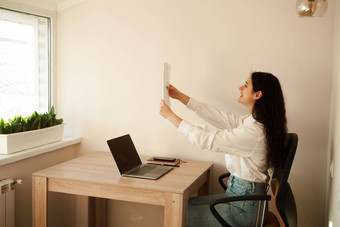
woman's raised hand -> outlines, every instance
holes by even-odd
[[[170,84],[171,85],[169,85],[166,87],[168,91],[170,97],[174,99],[179,99],[181,94],[181,92],[176,88]]]
[[[176,88],[170,84],[170,85],[166,87],[168,91],[170,97],[174,99],[178,99],[180,101],[184,104],[186,105],[188,102],[190,98],[190,97],[181,92]]]

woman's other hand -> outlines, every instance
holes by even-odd
[[[175,114],[173,112],[169,107],[164,101],[165,100],[161,100],[159,113],[161,113],[159,114],[170,121],[170,122],[174,124],[174,126],[178,128],[182,120],[182,119]]]
[[[164,101],[165,100],[161,100],[159,114],[160,112],[160,115],[167,119],[171,118],[170,117],[173,113],[173,112],[170,108]]]

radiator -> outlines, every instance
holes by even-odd
[[[0,227],[15,227],[15,196],[14,185],[17,184],[21,184],[24,182],[20,179],[16,180],[11,179],[7,179],[5,180],[1,180],[0,183],[1,192],[0,197]]]

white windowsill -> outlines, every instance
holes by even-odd
[[[35,156],[53,151],[62,148],[82,142],[81,141],[81,137],[65,137],[60,141],[52,143],[26,150],[17,152],[12,154],[4,155],[0,155],[0,166],[3,165],[11,163]]]

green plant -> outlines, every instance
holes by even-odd
[[[40,114],[38,114],[35,110],[32,115],[24,118],[20,115],[16,116],[12,119],[9,119],[7,123],[1,117],[0,124],[0,134],[7,134],[20,132],[40,129],[57,125],[63,123],[63,119],[62,118],[58,119],[56,117],[55,111],[53,105],[51,109],[48,113]]]

